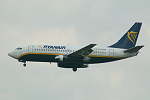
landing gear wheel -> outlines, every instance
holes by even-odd
[[[76,66],[75,68],[74,66],[73,71],[76,72],[77,70]]]
[[[23,66],[25,67],[26,65],[24,62]]]

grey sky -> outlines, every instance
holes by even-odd
[[[142,100],[150,100],[150,79],[149,81],[150,73],[150,64],[149,60],[150,56],[149,52],[150,46],[150,18],[149,20],[150,12],[150,1],[148,0],[100,0],[1,0],[0,3],[0,42],[1,46],[0,53],[0,100],[71,100]],[[87,45],[91,43],[96,43],[100,47],[104,47],[112,44],[118,41],[122,36],[137,20],[143,23],[137,43],[137,45],[145,45],[137,57],[127,59],[115,62],[92,65],[86,69],[80,69],[75,73],[70,69],[58,68],[56,64],[43,63],[27,62],[27,67],[25,68],[16,60],[8,56],[7,53],[17,47],[30,44],[49,44],[82,45]]]

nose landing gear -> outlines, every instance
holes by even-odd
[[[19,62],[23,62],[24,63],[23,66],[26,67],[26,61],[22,60],[18,60]]]
[[[22,63],[24,63],[23,66],[26,67],[26,62],[26,61]]]
[[[23,66],[26,67],[26,63],[24,63]]]

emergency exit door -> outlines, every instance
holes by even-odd
[[[28,53],[32,53],[33,51],[33,47],[34,46],[30,45],[28,47]]]
[[[109,56],[114,56],[114,51],[115,50],[111,49],[109,51]]]

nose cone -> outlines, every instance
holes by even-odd
[[[19,57],[17,53],[13,51],[11,52],[10,52],[7,54],[11,57],[12,57],[16,59]]]
[[[11,57],[13,57],[13,53],[11,52],[10,52],[7,54]]]

